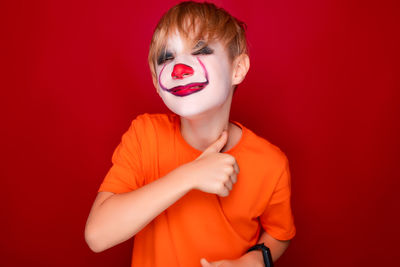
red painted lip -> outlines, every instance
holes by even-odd
[[[180,96],[181,97],[189,95],[200,91],[205,88],[208,84],[208,81],[200,83],[193,83],[182,86],[177,86],[173,88],[166,90],[176,96]]]

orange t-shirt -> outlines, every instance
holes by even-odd
[[[290,240],[296,233],[290,203],[290,175],[286,156],[278,148],[237,122],[233,122],[242,129],[241,139],[233,148],[226,152],[235,157],[240,169],[237,181],[228,197],[222,197],[196,190],[192,190],[163,212],[144,228],[134,236],[132,266],[139,267],[178,266],[200,266],[200,259],[203,257],[210,261],[239,258],[249,248],[257,243],[261,227],[274,238],[281,240]],[[99,191],[118,193],[129,192],[152,182],[178,167],[197,158],[202,152],[191,147],[183,138],[180,132],[180,117],[173,114],[142,114],[134,120],[113,155],[113,164],[100,187]]]

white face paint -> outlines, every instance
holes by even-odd
[[[228,54],[220,42],[211,43],[206,46],[194,47],[188,48],[184,41],[178,34],[172,36],[168,39],[165,53],[159,57],[156,72],[158,79],[158,91],[164,102],[171,111],[183,117],[189,118],[219,107],[226,102],[232,90],[232,67],[228,57]]]

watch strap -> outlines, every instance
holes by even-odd
[[[264,261],[265,267],[273,267],[273,263],[270,251],[270,249],[263,244],[265,243],[259,243],[261,244],[257,244],[249,249],[247,252],[248,252],[256,250],[260,250],[262,251],[263,259]]]

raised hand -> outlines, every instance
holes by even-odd
[[[180,167],[180,171],[184,172],[186,177],[192,180],[191,181],[194,189],[200,190],[204,192],[216,194],[222,197],[228,196],[237,180],[237,175],[240,171],[235,158],[228,154],[220,152],[227,142],[228,136],[227,132],[225,130],[218,139],[206,149],[203,152],[197,159]]]

